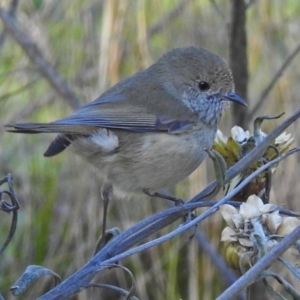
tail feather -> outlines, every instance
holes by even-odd
[[[97,130],[97,128],[93,126],[85,125],[65,125],[50,123],[18,123],[20,124],[6,125],[5,126],[8,132],[21,133],[29,134],[46,133],[57,133],[59,134],[52,142],[44,154],[45,157],[49,157],[54,156],[65,150],[78,136],[87,136],[91,134]]]
[[[9,125],[5,125],[5,128],[6,126],[8,132],[21,133],[31,134],[42,133],[57,133],[87,135],[98,129],[94,126],[84,125],[64,125],[52,123],[19,123],[17,124]]]
[[[73,139],[75,138],[70,135],[64,134],[59,134],[51,143],[47,149],[44,154],[45,157],[51,157],[56,155],[60,153],[66,149],[71,143]]]

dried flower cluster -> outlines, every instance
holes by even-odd
[[[253,251],[259,247],[257,243],[261,244],[264,252],[267,252],[285,236],[288,234],[300,224],[300,221],[297,217],[283,216],[279,214],[279,208],[273,204],[264,204],[262,200],[255,195],[251,195],[245,203],[242,203],[239,209],[227,204],[220,207],[220,211],[228,226],[222,231],[221,241],[225,243],[226,251],[226,257],[227,261],[231,267],[236,269],[247,268],[256,261],[259,251]]]
[[[224,158],[226,162],[229,167],[233,165],[258,144],[267,135],[259,129],[259,132],[254,132],[252,136],[249,131],[250,130],[244,131],[240,126],[234,126],[231,130],[231,137],[227,137],[218,129],[217,134],[213,148],[221,154]],[[285,153],[289,148],[289,146],[293,143],[294,139],[289,133],[284,132],[277,137],[272,145],[268,149],[264,155],[269,161],[275,158],[279,154]]]
[[[268,117],[262,117],[256,119],[254,123],[254,131],[252,136],[249,131],[244,131],[240,126],[234,126],[231,130],[231,137],[227,137],[219,130],[218,130],[213,149],[219,153],[224,159],[228,168],[232,166],[244,156],[265,138],[266,134],[260,130],[260,126],[263,119]],[[249,175],[267,162],[288,151],[290,146],[295,139],[290,134],[283,133],[275,139],[274,143],[271,144],[262,156],[262,158],[250,166],[249,169],[232,180],[225,190],[227,192],[237,186],[241,180]],[[272,170],[262,173],[256,178],[251,181],[246,188],[241,191],[233,200],[244,201],[252,194],[261,195],[262,190],[266,191],[262,201],[268,202],[268,193],[270,189],[270,172],[274,173],[276,167],[273,167]]]

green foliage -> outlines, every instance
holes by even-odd
[[[37,10],[41,8],[43,3],[43,0],[32,0],[34,8]]]

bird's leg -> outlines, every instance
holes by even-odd
[[[205,150],[210,158],[211,158],[213,162],[217,185],[215,189],[205,196],[205,198],[209,197],[211,198],[215,196],[220,190],[224,185],[226,171],[227,169],[226,163],[224,159],[218,152],[213,149],[204,149],[204,152]]]
[[[170,195],[168,195],[164,193],[155,191],[151,189],[143,189],[143,192],[147,195],[151,197],[155,197],[172,201],[177,206],[184,204],[184,201],[181,199],[177,197]]]
[[[177,197],[160,192],[154,191],[150,189],[143,189],[143,192],[147,195],[152,197],[156,197],[172,201],[175,205],[176,206],[180,206],[184,204],[185,202],[181,199]],[[184,223],[185,223],[195,218],[195,216],[194,212],[189,212],[183,217]]]
[[[97,242],[98,246],[99,247],[104,246],[105,242],[106,230],[106,226],[107,214],[108,206],[109,202],[112,197],[113,189],[112,184],[105,182],[102,187],[101,190],[101,197],[103,201],[103,212],[102,231],[102,235],[99,241]]]

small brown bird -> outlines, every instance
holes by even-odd
[[[203,149],[212,147],[220,118],[229,101],[244,105],[245,101],[235,94],[232,74],[227,64],[223,59],[207,50],[196,47],[187,47],[172,50],[161,57],[158,61],[148,68],[118,83],[92,102],[81,107],[70,116],[50,123],[24,123],[12,125],[7,125],[10,131],[22,133],[59,133],[44,154],[47,157],[53,156],[68,148],[83,157],[95,167],[99,169],[100,176],[113,190],[115,194],[122,196],[129,193],[143,191],[153,191],[172,186],[192,173],[200,164],[207,154]]]

